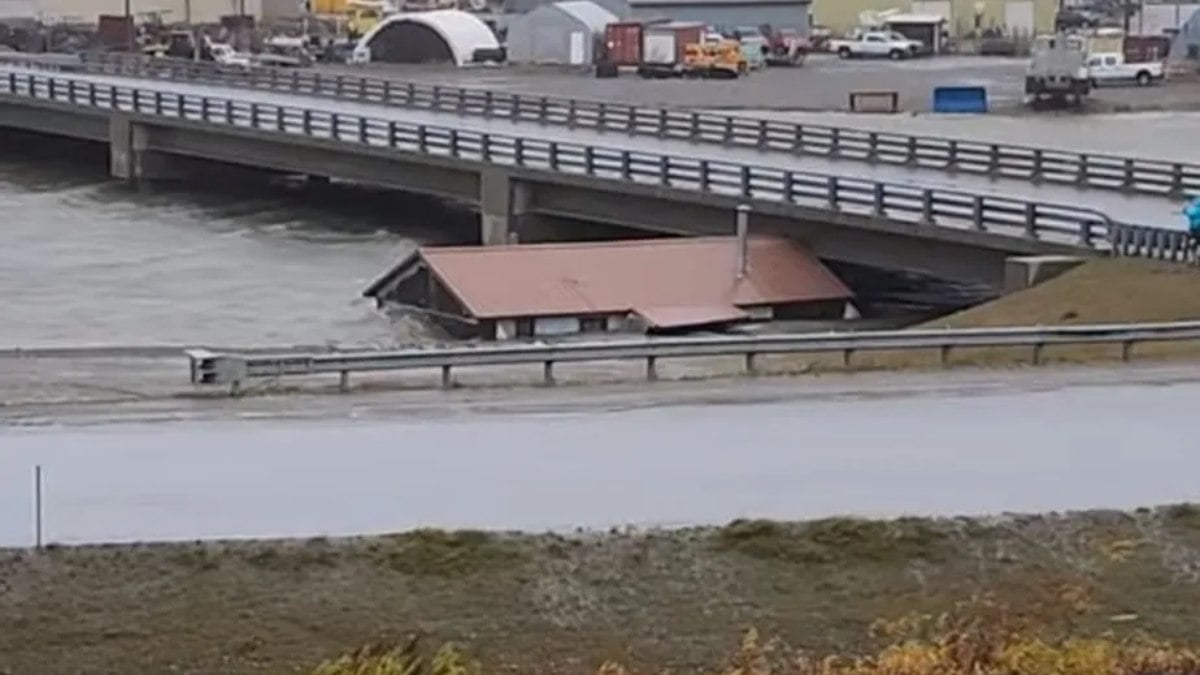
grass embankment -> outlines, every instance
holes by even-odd
[[[1007,326],[1096,324],[1194,320],[1200,319],[1200,267],[1132,259],[1103,259],[1090,261],[1038,286],[929,322],[924,328],[966,328]],[[935,349],[854,354],[852,364],[857,369],[900,369],[941,367],[940,355]],[[1032,350],[1028,347],[959,349],[950,354],[950,364],[989,367],[1032,363]],[[1120,344],[1049,346],[1041,354],[1042,363],[1082,363],[1116,361],[1122,356]],[[1200,340],[1136,345],[1134,359],[1200,358]],[[787,369],[835,370],[841,368],[841,355],[822,355],[818,357],[786,357]]]
[[[869,521],[838,519],[792,524],[745,520],[722,527],[661,532],[571,536],[425,532],[357,539],[64,548],[41,552],[0,551],[0,673],[303,673],[353,645],[398,639],[412,631],[428,633],[431,642],[456,641],[491,671],[585,673],[610,660],[638,670],[719,670],[740,632],[749,626],[813,655],[878,649],[870,630],[875,619],[941,612],[983,592],[1018,616],[1036,617],[1045,636],[1148,633],[1166,640],[1189,641],[1200,635],[1200,509],[1180,506],[1152,510],[985,519]],[[1041,610],[1049,597],[1087,605],[1085,613]]]

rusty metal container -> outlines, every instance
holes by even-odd
[[[605,44],[609,61],[618,66],[636,66],[642,62],[642,45],[644,25],[640,22],[627,21],[608,24],[605,29]]]
[[[1171,42],[1170,37],[1161,35],[1135,36],[1131,35],[1125,38],[1123,48],[1124,56],[1126,63],[1140,63],[1162,61],[1166,59],[1170,52]]]

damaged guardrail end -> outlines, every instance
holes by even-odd
[[[191,384],[196,385],[225,385],[229,387],[231,394],[237,394],[240,390],[242,382],[246,379],[248,370],[246,358],[238,355],[220,354],[201,348],[184,350],[189,360]]]

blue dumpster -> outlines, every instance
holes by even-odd
[[[987,90],[983,87],[955,86],[935,87],[933,94],[933,110],[937,113],[986,113],[988,109]]]

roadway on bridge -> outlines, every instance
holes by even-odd
[[[953,174],[933,168],[916,168],[842,160],[806,155],[659,138],[522,121],[405,108],[380,104],[183,82],[64,72],[53,77],[114,86],[127,86],[173,94],[205,96],[363,116],[406,123],[448,127],[471,132],[490,133],[716,161],[823,174],[856,179],[951,190],[1098,210],[1119,221],[1175,229],[1184,229],[1179,203],[1163,196],[1082,188],[1064,184],[1047,183],[1037,184],[1014,178],[994,178],[978,174]],[[16,72],[45,75],[45,72],[0,63],[0,72]]]

